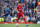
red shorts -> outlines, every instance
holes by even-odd
[[[21,13],[17,13],[18,17],[18,18],[23,17],[24,17],[24,15],[22,11]]]

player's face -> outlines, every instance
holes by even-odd
[[[18,4],[21,5],[21,3]]]

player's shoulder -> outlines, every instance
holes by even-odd
[[[21,5],[22,7],[24,6],[22,5]]]
[[[19,6],[18,4],[17,6]]]
[[[19,7],[19,5],[16,6]]]

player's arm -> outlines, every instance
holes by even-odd
[[[18,5],[15,9],[16,12],[18,8],[19,9]]]
[[[17,9],[19,9],[19,5],[17,5]]]

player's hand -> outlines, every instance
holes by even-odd
[[[18,13],[20,12],[18,11],[17,11]]]

